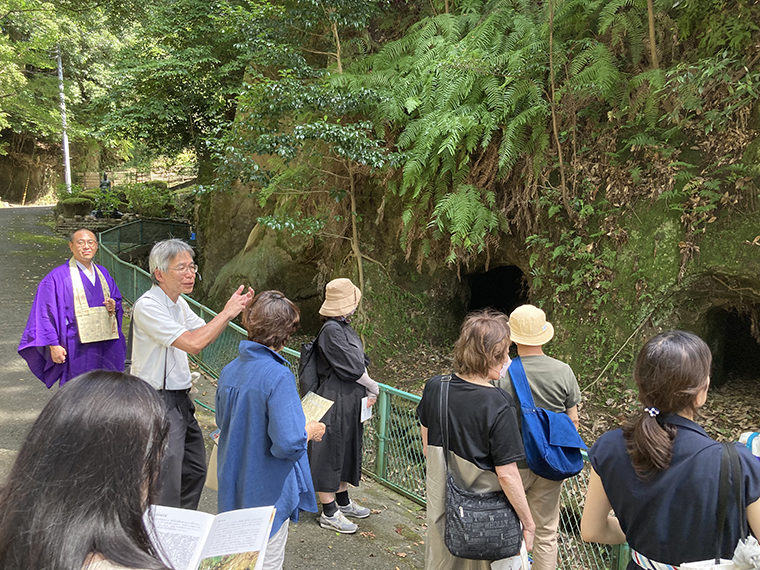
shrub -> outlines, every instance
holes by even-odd
[[[61,200],[59,203],[60,213],[65,216],[70,217],[76,215],[80,215],[84,216],[90,214],[94,206],[93,201],[85,197],[76,196]]]
[[[153,180],[144,183],[144,185],[153,188],[160,190],[168,191],[168,182],[161,180]]]
[[[162,181],[153,181],[146,183],[133,183],[125,185],[124,190],[131,211],[145,217],[167,217],[171,212],[173,208],[172,199],[172,194],[168,189],[166,182]]]
[[[85,190],[78,193],[77,197],[89,199],[94,202],[96,202],[98,198],[99,192],[96,190]]]

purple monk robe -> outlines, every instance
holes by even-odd
[[[104,267],[98,266],[106,280],[112,298],[116,303],[116,313],[119,331],[119,338],[111,340],[82,344],[79,340],[76,322],[73,291],[68,262],[52,270],[39,284],[31,309],[27,325],[22,336],[18,351],[28,364],[31,371],[49,388],[59,381],[61,385],[80,374],[97,369],[124,371],[126,347],[122,326],[123,307],[121,295],[114,281]],[[93,286],[85,274],[79,270],[89,307],[103,306],[104,298],[102,288],[98,277]],[[52,361],[49,346],[61,345],[67,352],[65,362],[60,364]]]

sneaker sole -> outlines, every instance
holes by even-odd
[[[354,513],[348,513],[344,511],[341,511],[345,517],[351,517],[360,519],[364,519],[369,517],[371,513],[369,511],[368,513],[363,515],[359,515]]]
[[[353,534],[357,532],[358,528],[357,529],[349,530],[342,530],[334,527],[330,525],[327,525],[321,522],[320,523],[320,527],[326,529],[331,530],[339,533],[346,534]]]

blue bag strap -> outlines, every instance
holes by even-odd
[[[520,357],[517,357],[511,361],[508,371],[517,399],[520,405],[521,409],[535,409],[535,405],[530,387]]]
[[[753,432],[748,438],[747,443],[746,441],[746,446],[751,452],[752,450],[753,441],[760,435],[760,432]]]

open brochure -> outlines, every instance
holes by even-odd
[[[333,401],[324,398],[311,391],[310,391],[302,398],[301,402],[306,419],[306,424],[310,421],[320,421],[325,414],[333,404]]]
[[[275,512],[274,506],[235,510],[215,515],[192,510],[155,505],[150,507],[155,527],[147,520],[146,525],[156,548],[165,563],[176,570],[231,570],[241,568],[260,570],[262,566]]]

